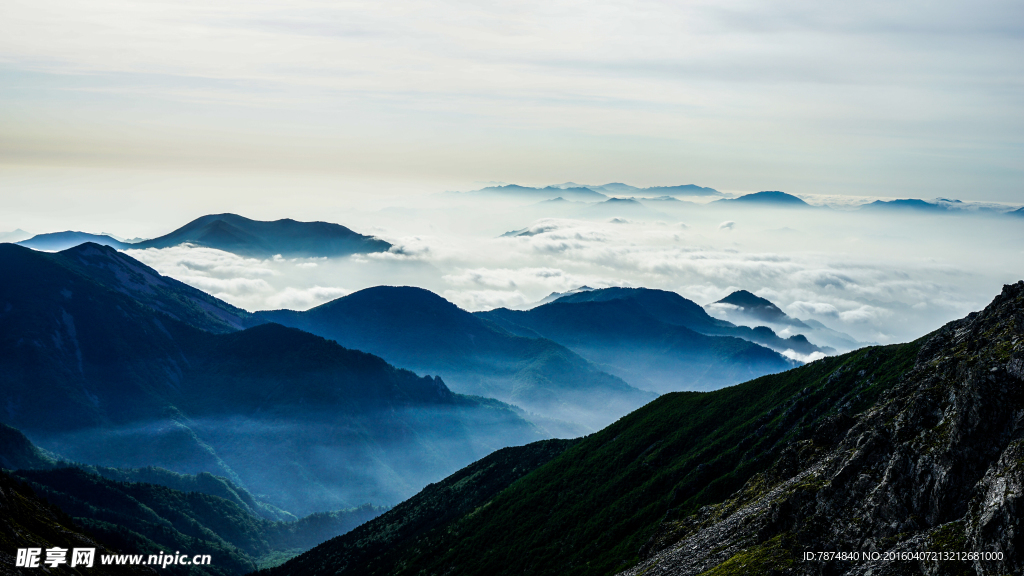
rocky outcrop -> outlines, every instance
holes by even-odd
[[[1024,281],[1007,287],[985,310],[944,326],[922,346],[914,368],[870,409],[854,417],[841,413],[823,422],[810,438],[789,444],[769,471],[755,476],[726,502],[705,507],[685,519],[664,523],[656,540],[663,545],[622,575],[771,574],[857,575],[906,574],[1024,574],[1024,444]],[[840,558],[806,557],[811,552],[845,552]]]

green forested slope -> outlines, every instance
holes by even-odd
[[[416,546],[397,549],[386,563],[343,572],[344,562],[322,562],[318,555],[338,541],[330,542],[280,567],[273,575],[296,574],[531,574],[586,575],[615,573],[635,563],[664,520],[690,513],[703,505],[724,500],[754,474],[770,467],[783,446],[792,440],[841,429],[912,367],[920,342],[869,348],[713,392],[670,393],[587,437],[544,466],[523,477],[488,502],[428,535]]]

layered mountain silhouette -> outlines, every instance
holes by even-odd
[[[879,200],[863,205],[858,209],[870,211],[883,210],[906,212],[948,212],[946,207],[919,199],[897,199],[888,201],[883,200]]]
[[[249,257],[265,258],[280,254],[285,257],[332,257],[361,253],[386,251],[392,246],[384,241],[357,233],[341,225],[324,222],[301,222],[289,219],[270,221],[257,221],[233,214],[215,214],[201,217],[166,235],[131,245],[132,249],[165,248],[182,244],[190,244],[217,249]]]
[[[542,434],[507,404],[453,394],[438,377],[421,377],[390,365],[382,359],[294,329],[272,324],[218,334],[197,327],[213,323],[224,309],[205,310],[182,288],[111,248],[88,244],[54,255],[4,243],[0,248],[0,266],[6,280],[0,286],[0,397],[5,422],[20,429],[43,448],[76,461],[109,466],[157,466],[188,473],[207,471],[226,476],[276,505],[297,514],[355,506],[365,502],[392,503],[412,494],[418,487],[500,447],[540,439]],[[117,273],[123,265],[136,272],[131,281],[163,280],[171,288],[154,289],[150,300],[134,298]],[[158,310],[183,311],[175,318]]]
[[[494,495],[449,490],[445,508],[471,511],[415,527],[424,505],[439,498],[426,490],[391,512],[269,571],[269,576],[338,574],[569,575],[716,574],[1018,574],[1024,570],[1019,527],[1024,477],[1020,414],[1024,409],[1024,281],[1005,288],[989,306],[912,343],[864,349],[712,392],[667,394],[595,434],[582,439],[520,478],[505,477],[506,486]],[[854,551],[858,558],[803,558],[804,551]],[[536,459],[523,450],[524,468]],[[472,467],[449,478],[466,478]]]
[[[731,336],[753,342],[779,352],[793,351],[807,355],[815,352],[828,353],[834,352],[831,348],[815,346],[800,334],[784,338],[777,335],[771,328],[760,326],[752,328],[713,318],[697,304],[673,292],[653,289],[616,287],[597,290],[582,287],[565,294],[551,294],[537,305],[558,301],[565,303],[600,302],[620,300],[634,302],[644,309],[645,313],[664,323],[687,328],[697,333],[712,336]]]
[[[609,183],[601,185],[582,185],[570,182],[553,186],[560,189],[572,188],[586,188],[607,194],[618,195],[651,194],[661,196],[720,196],[720,192],[712,188],[699,186],[691,184],[684,185],[656,186],[644,188],[621,183]]]
[[[317,513],[300,519],[287,515],[280,517],[245,490],[226,479],[208,474],[182,475],[161,468],[123,469],[90,466],[30,456],[46,454],[15,429],[0,424],[0,462],[19,462],[17,466],[6,466],[12,479],[24,482],[31,491],[73,518],[76,523],[102,542],[130,554],[158,554],[162,550],[185,550],[190,555],[209,554],[218,560],[210,567],[170,567],[171,574],[214,575],[242,575],[260,566],[277,564],[326,540],[344,533],[382,513],[383,508],[366,505],[351,509]]]
[[[119,241],[108,235],[101,235],[72,231],[40,234],[19,242],[16,244],[37,250],[52,251],[60,251],[89,242],[111,247],[121,250],[132,247],[134,245]]]
[[[793,363],[772,350],[740,338],[725,336],[709,336],[696,331],[727,331],[736,327],[712,318],[698,305],[674,293],[656,290],[609,288],[565,295],[550,303],[524,311],[502,309],[475,313],[479,317],[494,322],[512,333],[554,340],[638,386],[661,393],[678,390],[714,389],[764,374],[789,369]]]
[[[809,338],[820,344],[820,352],[832,353],[836,350],[849,351],[874,344],[869,342],[860,342],[850,335],[830,328],[814,319],[803,320],[789,316],[769,300],[757,296],[745,290],[738,290],[722,299],[705,306],[720,316],[724,314],[728,319],[744,325],[751,324],[756,326],[766,324],[784,330],[799,330],[801,334],[790,337],[790,341],[798,337]],[[797,347],[792,349],[805,354],[809,353]]]
[[[234,214],[226,213],[200,217],[166,235],[133,243],[121,242],[109,236],[70,231],[37,235],[17,243],[36,250],[61,251],[89,242],[122,250],[131,249],[165,248],[186,244],[217,249],[248,257],[267,258],[279,255],[286,257],[334,257],[362,253],[387,251],[392,246],[385,241],[357,233],[341,225],[324,222],[303,222],[287,219],[272,221],[253,220]]]
[[[195,475],[178,473],[162,468],[150,466],[143,468],[116,468],[84,464],[68,461],[33,444],[21,431],[0,422],[0,468],[11,470],[49,470],[72,467],[79,468],[91,474],[119,482],[139,482],[159,485],[182,492],[196,492],[227,499],[244,510],[248,514],[271,520],[296,520],[297,517],[256,498],[246,489],[233,483],[230,479],[204,472]]]
[[[420,288],[383,286],[363,290],[303,312],[285,310],[254,313],[257,319],[294,327],[331,339],[346,347],[369,351],[395,364],[421,372],[441,375],[456,391],[490,397],[515,404],[540,415],[597,428],[654,398],[654,394],[638,390],[617,377],[610,375],[563,346],[542,337],[514,335],[492,323],[463,310],[432,292]]]
[[[511,184],[496,186],[491,186],[468,193],[470,194],[497,197],[539,200],[551,200],[559,198],[569,201],[598,202],[608,200],[609,196],[638,195],[665,196],[669,197],[682,196],[721,196],[720,192],[711,188],[690,184],[686,185],[658,186],[643,188],[620,183],[611,183],[600,185],[583,185],[570,182],[539,188]]]
[[[497,198],[510,198],[528,200],[549,200],[560,198],[570,201],[582,201],[591,202],[608,200],[608,196],[600,192],[584,187],[570,187],[562,188],[551,186],[540,188],[527,187],[514,184],[487,187],[470,193],[476,195],[489,196]]]
[[[810,327],[800,320],[790,317],[770,301],[745,290],[738,290],[715,302],[715,304],[724,304],[734,306],[748,316],[758,321],[779,324],[788,324],[798,328],[808,328]]]

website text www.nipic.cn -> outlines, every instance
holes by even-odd
[[[90,568],[96,565],[96,548],[74,548],[70,550],[66,548],[55,547],[46,549],[40,548],[18,548],[15,567],[38,568],[45,566],[55,568],[61,565]],[[166,567],[174,565],[211,565],[211,555],[182,555],[179,551],[172,554],[162,552],[158,554],[141,555],[103,554],[99,556],[99,565],[141,565]]]

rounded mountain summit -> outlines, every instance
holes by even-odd
[[[154,239],[133,244],[131,248],[165,248],[186,243],[222,250],[249,257],[265,258],[280,254],[285,257],[322,257],[341,256],[359,253],[387,251],[391,246],[388,242],[357,233],[342,225],[325,222],[301,222],[290,219],[271,221],[256,221],[234,214],[227,213],[200,217],[170,233]]]

